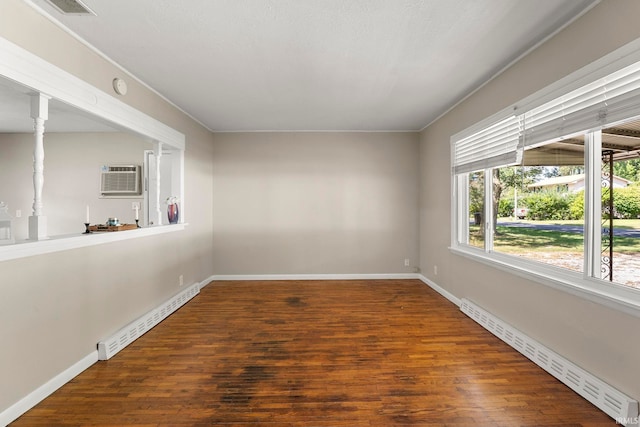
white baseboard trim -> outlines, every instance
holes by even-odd
[[[616,420],[616,424],[629,425],[638,424],[638,401],[628,396],[540,343],[501,319],[469,300],[463,298],[460,310],[481,326],[509,345],[584,398],[610,416]]]
[[[17,402],[0,413],[0,426],[5,426],[12,422],[18,418],[76,376],[88,368],[99,360],[99,352],[96,350],[71,366]],[[199,288],[202,288],[211,282],[215,276],[211,276],[199,283]]]
[[[62,372],[57,375],[46,383],[39,387],[17,402],[0,413],[0,425],[4,427],[18,418],[65,384],[98,361],[98,350],[92,352]]]
[[[254,280],[258,281],[287,280],[369,280],[392,279],[418,279],[436,291],[458,307],[460,307],[461,303],[460,299],[455,296],[421,274],[417,273],[394,273],[390,274],[283,274],[261,275],[213,275],[202,282],[201,288],[214,281],[250,281]]]
[[[391,274],[285,274],[263,275],[212,275],[200,282],[198,287],[201,289],[213,281],[220,280],[234,280],[238,281],[261,280],[267,281],[280,280],[373,280],[396,279],[419,279],[458,306],[460,306],[460,300],[436,284],[420,274],[412,273],[393,273]],[[98,351],[91,353],[16,403],[0,413],[0,426],[7,425],[19,417],[73,378],[98,361]]]
[[[200,284],[194,283],[158,306],[122,328],[108,337],[98,342],[98,356],[100,360],[107,360],[122,350],[168,317],[188,302],[198,294],[200,290]]]
[[[460,307],[462,301],[449,292],[421,274],[420,273],[419,279],[444,297],[457,306]]]
[[[215,280],[215,276],[213,275],[210,276],[199,283],[199,285],[200,289],[204,288],[214,280]]]
[[[276,274],[254,275],[214,275],[209,279],[214,280],[243,281],[262,280],[266,281],[273,280],[368,280],[391,279],[419,279],[419,275],[415,273],[393,273],[391,274]]]

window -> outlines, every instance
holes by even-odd
[[[635,119],[601,130],[602,150],[599,163],[600,173],[601,206],[599,219],[601,232],[600,239],[601,269],[601,278],[607,280],[640,289],[640,264],[638,260],[640,253],[640,172],[640,155],[636,149],[640,146],[638,129],[640,122]],[[621,151],[620,147],[630,147]]]
[[[482,224],[482,220],[485,215],[484,202],[485,193],[484,176],[484,171],[477,171],[469,174],[468,187],[468,200],[470,223],[466,235],[466,239],[469,245],[481,248],[484,248],[484,240],[485,230]]]
[[[640,223],[640,62],[619,67],[617,71],[603,75],[605,67],[593,66],[593,72],[582,70],[563,84],[565,89],[550,88],[535,96],[523,107],[510,109],[452,137],[452,162],[454,230],[451,249],[462,254],[522,271],[545,283],[561,284],[633,303],[635,308],[640,308]],[[609,64],[608,70],[617,69]]]
[[[569,139],[552,141],[523,151],[523,166],[498,168],[492,169],[494,210],[493,225],[493,251],[516,256],[533,261],[582,273],[584,265],[584,191],[570,191],[568,182],[584,181],[584,174],[579,173],[584,170],[584,137],[580,135]],[[516,216],[513,212],[516,208],[523,216]]]

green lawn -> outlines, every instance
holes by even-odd
[[[509,253],[525,253],[538,250],[546,252],[582,252],[583,246],[583,235],[578,233],[571,233],[556,231],[539,230],[526,228],[501,226],[499,224],[494,240],[494,249],[500,252]],[[618,253],[640,253],[640,239],[628,237],[614,237],[614,250]]]
[[[537,221],[529,220],[518,220],[518,222],[534,224],[544,224],[567,225],[583,225],[585,221],[581,220],[535,220]],[[640,219],[614,219],[614,228],[636,229],[640,229]],[[509,218],[499,218],[498,222],[505,221],[513,221]]]
[[[498,226],[496,235],[494,237],[494,250],[505,253],[526,253],[534,251],[555,252],[583,252],[583,234],[557,231],[541,230],[520,227]],[[614,239],[614,251],[620,253],[640,253],[640,239],[629,237],[616,237]],[[630,220],[614,220],[614,228],[640,229],[640,220]],[[482,247],[484,238],[479,235],[479,226],[470,226],[470,245]],[[524,223],[549,224],[582,225],[583,221],[519,221]]]

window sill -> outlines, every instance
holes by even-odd
[[[157,235],[184,230],[187,224],[174,224],[139,228],[141,229],[113,232],[56,236],[46,240],[34,241],[27,240],[4,246],[0,246],[0,262],[33,256],[85,247],[126,240]]]
[[[640,290],[623,285],[592,278],[586,278],[580,273],[575,272],[533,261],[526,260],[521,258],[498,253],[489,253],[469,247],[458,246],[448,248],[453,253],[484,264],[536,282],[557,289],[634,316],[640,317]]]

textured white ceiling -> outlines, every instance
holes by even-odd
[[[526,51],[594,3],[594,0],[170,0],[83,0],[98,16],[63,16],[44,0],[30,0],[37,6],[213,131],[277,130],[420,130]]]

